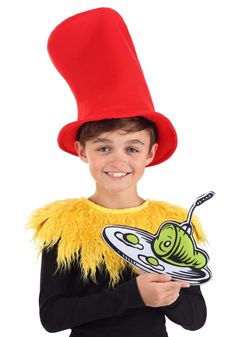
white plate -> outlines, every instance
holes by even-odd
[[[146,231],[135,228],[118,225],[110,225],[112,226],[107,226],[103,229],[102,236],[105,241],[110,247],[115,252],[125,260],[143,271],[170,275],[173,280],[182,280],[190,282],[191,285],[198,285],[207,281],[211,278],[211,272],[208,267],[200,269],[178,266],[170,264],[163,260],[153,252],[151,244],[156,237]],[[138,243],[131,243],[123,238],[127,235],[135,235],[138,239]],[[147,260],[150,259],[151,263]]]

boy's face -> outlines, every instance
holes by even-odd
[[[151,163],[157,149],[157,144],[154,144],[150,152],[149,153],[150,139],[149,131],[145,130],[136,132],[128,133],[120,129],[113,131],[103,133],[91,140],[86,141],[85,147],[82,147],[78,141],[75,142],[75,147],[80,158],[85,162],[89,164],[90,173],[96,182],[97,186],[110,192],[121,192],[136,189],[136,185],[138,181],[142,176],[144,172],[145,166]]]

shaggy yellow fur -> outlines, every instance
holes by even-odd
[[[85,279],[89,276],[96,282],[96,268],[101,268],[104,264],[110,276],[111,284],[114,285],[120,280],[122,270],[127,266],[126,262],[109,248],[102,239],[101,232],[105,225],[119,224],[143,229],[153,234],[155,234],[162,223],[167,220],[174,220],[180,222],[186,220],[187,215],[187,211],[181,207],[158,201],[146,200],[141,206],[123,209],[111,209],[100,206],[92,202],[85,198],[78,199],[70,199],[53,202],[37,210],[32,215],[26,228],[34,229],[34,234],[33,239],[37,241],[39,252],[40,254],[44,248],[50,248],[59,241],[57,261],[58,268],[70,268],[80,255],[80,263]],[[206,241],[206,239],[198,219],[193,216],[194,235],[197,242]],[[133,272],[136,269],[132,268]]]

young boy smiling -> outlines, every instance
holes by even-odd
[[[180,207],[163,202],[143,199],[137,192],[137,184],[148,166],[159,164],[170,157],[175,150],[177,142],[176,134],[173,126],[167,118],[155,111],[132,41],[124,21],[116,11],[108,8],[98,8],[70,17],[57,26],[50,36],[48,46],[49,53],[54,64],[69,84],[75,96],[79,111],[78,120],[63,127],[58,136],[59,146],[65,151],[77,156],[87,164],[96,186],[94,194],[88,198],[71,199],[56,201],[36,211],[30,219],[29,227],[34,229],[39,248],[42,253],[40,292],[39,302],[41,322],[47,331],[52,332],[71,329],[71,337],[123,337],[127,336],[146,337],[166,337],[165,316],[177,324],[189,330],[195,330],[202,327],[206,318],[206,306],[199,286],[190,287],[188,282],[172,281],[170,276],[157,274],[145,274],[134,268],[113,252],[102,239],[101,233],[104,227],[111,224],[118,224],[140,228],[154,234],[164,221],[171,219],[182,222],[186,217],[187,212]],[[200,241],[204,239],[200,224],[195,219],[194,223],[196,238]]]
[[[137,194],[137,183],[144,173],[145,167],[151,163],[159,145],[155,141],[155,136],[153,130],[147,120],[145,126],[144,118],[137,118],[115,119],[88,123],[82,127],[77,138],[83,137],[82,146],[78,139],[75,144],[78,155],[84,162],[88,163],[90,172],[96,183],[96,192],[88,199],[94,202],[105,207],[114,208],[123,208],[139,206],[145,201]],[[100,124],[99,129],[107,128],[114,130],[105,132],[96,136],[94,135],[93,125]],[[137,131],[137,125],[139,122],[145,129]],[[90,134],[88,128],[93,130]],[[133,127],[134,131],[129,131]]]

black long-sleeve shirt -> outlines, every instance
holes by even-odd
[[[56,271],[57,267],[57,245],[56,245],[48,251],[44,250],[42,256],[40,292],[39,302],[40,306],[40,316],[42,324],[47,331],[51,332],[55,332],[67,329],[72,329],[70,337],[124,337],[129,336],[144,337],[166,337],[165,316],[174,322],[189,330],[195,330],[200,328],[204,325],[206,317],[206,306],[199,286],[181,289],[179,299],[172,305],[165,307],[154,308],[145,306],[139,292],[134,274],[127,267],[123,272],[123,276],[114,289],[109,287],[109,275],[103,270],[97,270],[96,276],[97,280],[96,284],[91,280],[84,281],[78,263],[70,269],[62,272]]]

